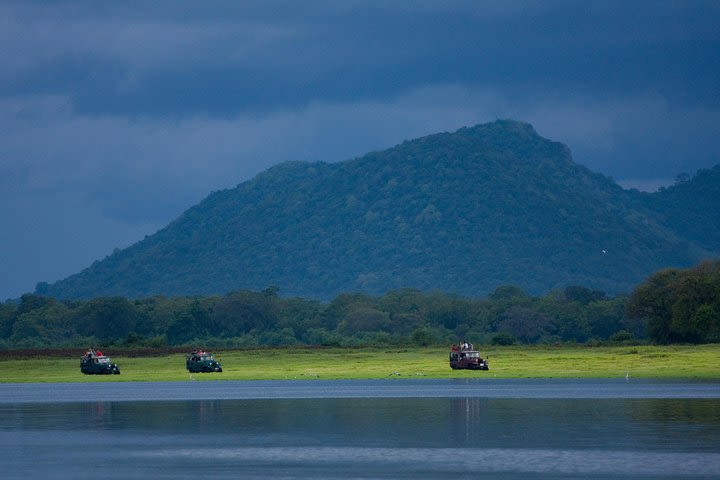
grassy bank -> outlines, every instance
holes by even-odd
[[[184,367],[184,355],[178,353],[152,357],[114,356],[112,350],[106,352],[123,372],[118,376],[90,376],[79,373],[79,358],[60,358],[0,359],[0,382],[91,382],[144,381],[232,380],[427,378],[624,378],[626,374],[633,378],[663,378],[720,379],[720,344],[695,346],[635,346],[601,347],[568,346],[556,347],[536,346],[490,347],[481,349],[483,356],[489,356],[490,371],[453,371],[448,367],[448,349],[432,348],[383,349],[279,349],[232,351],[215,351],[216,356],[223,364],[224,373],[204,374],[189,374]]]

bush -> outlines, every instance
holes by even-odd
[[[438,341],[432,331],[428,328],[422,327],[424,328],[419,328],[413,331],[411,335],[411,339],[414,344],[421,346],[428,346]]]
[[[629,343],[635,341],[634,335],[630,332],[626,330],[621,330],[609,336],[609,340],[614,343]]]
[[[303,337],[303,342],[308,345],[336,347],[340,346],[342,342],[342,337],[334,332],[330,332],[323,328],[315,328],[307,331]]]

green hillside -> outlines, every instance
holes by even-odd
[[[215,192],[159,232],[53,285],[40,284],[36,293],[63,298],[84,298],[113,295],[127,296],[217,294],[242,289],[261,289],[275,284],[283,294],[327,299],[340,292],[359,291],[376,294],[397,288],[437,289],[472,296],[486,295],[502,284],[515,284],[534,294],[574,284],[610,292],[627,292],[654,271],[669,266],[684,267],[720,253],[717,211],[705,212],[706,205],[718,204],[718,169],[682,185],[651,195],[621,189],[616,183],[573,162],[567,146],[539,137],[529,124],[511,121],[499,121],[404,142],[390,149],[340,163],[283,163],[232,189]],[[683,215],[683,201],[694,205],[694,217]],[[698,200],[709,190],[715,196],[703,203]]]
[[[692,239],[705,248],[717,252],[720,247],[720,165],[707,170],[701,170],[691,179],[679,182],[670,187],[653,194],[644,194],[645,205],[659,215],[659,221],[679,235]]]

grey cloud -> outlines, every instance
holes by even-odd
[[[187,3],[167,10],[152,8],[146,18],[138,18],[131,8],[114,7],[113,16],[53,6],[54,15],[39,15],[22,31],[5,35],[8,46],[17,34],[32,39],[21,58],[39,58],[36,68],[8,88],[16,93],[41,86],[43,73],[51,72],[79,110],[91,113],[172,114],[191,115],[198,112],[222,115],[303,107],[314,101],[341,102],[360,98],[386,101],[410,89],[453,83],[471,86],[498,85],[513,96],[529,99],[547,90],[560,90],[602,98],[657,92],[672,100],[717,103],[719,34],[715,23],[720,7],[712,3],[689,3],[682,9],[663,2],[623,4],[612,2],[586,5],[571,1],[538,5],[519,1],[502,8],[467,2],[450,3],[442,8],[411,8],[379,3],[340,5],[322,2],[299,7],[290,3],[250,4],[243,8],[208,8],[201,12]],[[6,51],[11,64],[19,58],[17,52]],[[20,10],[21,19],[37,13]]]
[[[718,137],[720,121],[720,108],[704,107],[689,105],[682,108],[670,104],[664,97],[657,95],[644,95],[636,97],[619,98],[606,102],[584,97],[548,98],[536,105],[515,107],[511,110],[512,116],[525,119],[538,126],[540,133],[569,145],[577,162],[617,179],[638,179],[644,176],[663,175],[667,178],[673,178],[680,172],[692,173],[701,168],[706,168],[720,163],[720,141]]]

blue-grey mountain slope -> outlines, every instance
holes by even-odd
[[[654,271],[668,266],[687,266],[720,253],[717,210],[707,213],[706,206],[718,204],[718,172],[704,172],[698,193],[694,189],[695,179],[654,195],[621,189],[616,183],[573,162],[567,146],[540,137],[529,124],[512,121],[499,121],[404,142],[390,149],[340,163],[283,163],[232,189],[214,192],[159,232],[96,263],[77,274],[50,285],[40,284],[36,292],[65,299],[115,295],[128,296],[218,294],[240,289],[260,289],[277,284],[282,294],[327,299],[340,292],[357,291],[376,293],[403,287],[440,290],[473,296],[483,295],[504,284],[514,284],[534,294],[569,285],[580,285],[609,292],[626,292]],[[701,191],[715,195],[708,201],[700,201]],[[689,217],[696,224],[692,229],[682,225]]]

